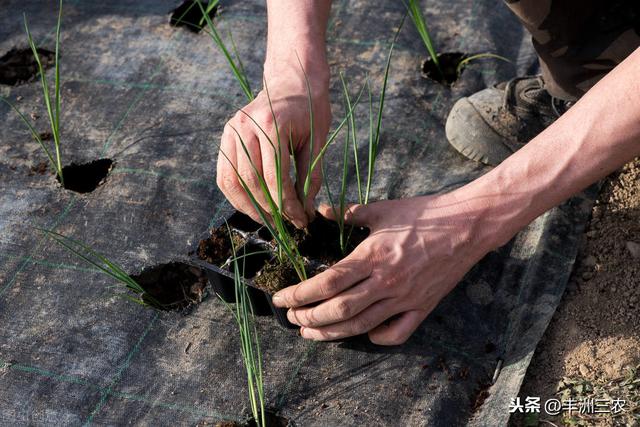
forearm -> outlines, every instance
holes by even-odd
[[[588,92],[584,97],[558,120],[523,148],[492,171],[464,188],[464,200],[476,221],[477,235],[491,244],[491,249],[505,243],[517,232],[541,214],[640,155],[640,103],[637,98],[640,93],[640,48]]]
[[[277,78],[284,68],[299,67],[298,58],[309,75],[315,80],[320,80],[328,85],[329,73],[326,56],[326,45],[325,41],[327,24],[332,0],[267,0],[268,22],[267,51],[265,65],[265,77]]]

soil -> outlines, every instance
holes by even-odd
[[[114,162],[110,159],[100,159],[88,163],[80,164],[73,163],[62,168],[64,180],[64,188],[73,191],[80,193],[88,193],[93,191],[104,182],[108,174],[111,170]],[[60,181],[58,176],[56,179]]]
[[[265,411],[265,423],[267,427],[286,427],[290,425],[289,420],[283,417],[279,416],[275,413],[271,411]],[[256,421],[252,416],[248,421],[242,423],[233,421],[224,421],[216,423],[214,427],[256,427],[261,426],[261,423]],[[207,424],[198,424],[198,426],[203,426]]]
[[[423,77],[427,78],[449,87],[453,85],[458,80],[459,76],[457,69],[459,63],[469,55],[458,52],[451,53],[441,53],[437,55],[440,65],[440,70],[430,57],[423,62],[421,68]]]
[[[32,176],[36,174],[43,175],[47,172],[48,168],[48,162],[46,161],[40,161],[39,163],[35,165],[30,168],[29,176]]]
[[[38,75],[38,67],[31,48],[18,49],[14,48],[0,58],[0,84],[15,86],[33,81]],[[43,68],[48,69],[54,64],[55,58],[55,53],[46,49],[41,48],[37,48]]]
[[[141,298],[147,302],[146,293],[162,304],[162,309],[167,311],[174,310],[182,310],[201,302],[206,295],[206,288],[208,281],[205,274],[200,268],[179,262],[174,262],[166,264],[161,264],[144,270],[138,275],[131,277],[146,291]]]
[[[200,22],[204,16],[196,0],[186,0],[171,12],[170,21],[170,25],[177,27],[179,26],[184,27],[195,33],[199,33],[207,25],[205,21],[201,26]],[[211,20],[213,20],[219,7],[216,5],[208,15]],[[206,0],[201,0],[201,5],[205,10],[210,2]]]
[[[341,259],[353,251],[369,234],[369,229],[362,227],[357,227],[345,226],[345,235],[349,237],[347,243],[344,254],[341,250],[340,245],[340,236],[339,227],[337,223],[322,216],[316,212],[316,217],[308,226],[307,231],[299,243],[299,250],[302,255],[329,266],[334,264]]]
[[[229,237],[229,230],[226,224],[224,224],[215,229],[211,230],[211,233],[209,237],[200,241],[197,250],[197,255],[200,259],[217,266],[221,266],[228,259],[232,256],[233,251],[230,238]],[[236,248],[240,248],[244,244],[245,240],[242,236],[232,231],[233,242]]]
[[[260,272],[255,278],[253,282],[256,287],[270,294],[274,294],[276,292],[289,286],[294,285],[300,282],[300,280],[293,266],[288,262],[280,263],[278,259],[276,258],[264,264],[264,266]]]
[[[598,414],[589,420],[576,414],[553,417],[543,414],[535,421],[577,425],[638,425],[640,417],[640,397],[638,371],[633,369],[640,365],[640,159],[636,159],[605,181],[580,248],[580,252],[564,297],[535,353],[521,389],[521,400],[528,396],[540,396],[543,403],[547,398],[570,395],[574,398],[625,398],[627,410],[635,406],[635,418],[628,412],[616,418],[608,414]],[[525,420],[514,416],[513,425],[524,425]]]
[[[270,411],[266,411],[265,416],[265,424],[269,427],[286,427],[290,425],[289,420],[286,418],[279,416],[275,413]],[[248,427],[257,427],[262,425],[253,418],[251,418],[245,425]]]

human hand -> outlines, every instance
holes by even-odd
[[[429,196],[378,202],[367,205],[354,205],[346,213],[345,220],[351,224],[370,227],[371,233],[350,255],[325,271],[299,284],[280,291],[272,297],[276,306],[289,308],[288,317],[291,322],[301,326],[301,336],[315,340],[333,340],[368,332],[371,342],[382,345],[395,345],[403,343],[436,306],[455,286],[469,269],[491,249],[491,239],[482,238],[478,223],[481,216],[466,203],[460,203],[452,193],[441,196]],[[333,210],[323,205],[319,212],[331,218]],[[312,303],[319,303],[311,308],[306,306]]]
[[[316,157],[326,142],[331,119],[328,89],[328,70],[322,65],[307,71],[311,93],[309,93],[300,62],[280,64],[276,70],[272,67],[265,69],[265,87],[252,102],[236,113],[224,128],[217,165],[217,185],[235,208],[245,213],[259,223],[261,219],[242,185],[238,173],[269,218],[270,209],[253,166],[263,178],[274,201],[278,201],[278,178],[274,146],[279,150],[281,162],[280,166],[282,191],[282,210],[286,218],[299,228],[305,228],[315,209],[313,201],[321,185],[321,168],[316,168],[311,172],[309,190],[305,199],[303,190],[311,159]],[[295,186],[289,174],[291,155],[295,158],[297,175]],[[309,108],[309,96],[311,96],[314,120],[310,123]]]

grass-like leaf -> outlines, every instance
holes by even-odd
[[[423,14],[420,8],[419,0],[403,0],[404,3],[409,15],[425,46],[429,54],[432,61],[436,66],[441,76],[443,74],[441,69],[437,51],[435,48]]]
[[[116,293],[116,296],[123,298],[141,305],[151,307],[157,309],[165,309],[167,305],[161,303],[151,295],[119,266],[84,243],[51,230],[40,228],[36,228],[65,249],[90,265],[96,268],[102,273],[117,281],[129,291],[138,296],[138,299],[127,293]]]
[[[478,54],[472,55],[461,60],[458,64],[456,68],[456,74],[459,76],[464,68],[469,62],[480,59],[487,58],[492,58],[501,60],[509,63],[513,63],[507,58],[496,54],[490,53],[482,53]]]
[[[226,45],[205,9],[200,0],[196,0],[200,8],[209,31],[205,31],[211,38],[224,55],[231,69],[234,76],[240,85],[248,100],[251,101],[255,98],[251,88],[249,80],[239,56],[230,32],[229,35],[232,45],[232,51],[229,50]]]
[[[388,54],[384,72],[383,83],[380,94],[378,103],[377,114],[374,121],[372,101],[370,87],[367,83],[367,88],[369,88],[369,97],[370,127],[368,148],[367,177],[366,185],[364,193],[364,199],[359,202],[367,204],[369,200],[370,192],[375,170],[375,163],[377,158],[382,126],[382,119],[390,69],[393,52],[399,34],[404,24],[404,16],[393,38]],[[359,168],[358,163],[355,168]]]
[[[226,307],[231,311],[238,326],[241,346],[241,353],[247,377],[249,403],[256,425],[266,427],[264,384],[262,355],[259,336],[255,321],[254,311],[249,296],[247,286],[244,282],[245,258],[256,253],[237,255],[237,249],[233,241],[231,242],[233,257],[234,284],[236,301],[235,310],[222,299]],[[242,269],[239,263],[242,258]],[[228,234],[231,235],[231,229]]]
[[[13,103],[4,97],[0,97],[0,99],[11,107],[18,115],[28,128],[36,142],[40,145],[59,178],[61,184],[64,186],[64,181],[60,149],[60,116],[61,108],[60,85],[59,53],[60,47],[60,32],[62,13],[62,0],[60,0],[56,29],[54,77],[54,96],[52,100],[50,89],[42,62],[36,45],[29,29],[26,15],[24,15],[24,24],[29,46],[32,51],[39,73],[44,102],[46,108],[53,140],[53,150],[51,150],[35,129],[34,125],[30,121]]]

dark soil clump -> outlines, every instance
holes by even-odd
[[[196,0],[186,0],[172,11],[170,18],[170,25],[175,27],[182,26],[195,33],[199,33],[207,24],[201,9]],[[218,10],[218,6],[215,6],[208,14],[209,18],[213,20]],[[200,0],[202,8],[206,10],[209,3],[207,0]]]
[[[211,235],[206,239],[201,240],[198,246],[197,255],[200,259],[212,264],[219,266],[232,256],[232,247],[228,229],[226,225],[223,225],[211,231]],[[236,249],[243,245],[244,239],[232,231],[231,234]]]
[[[143,301],[150,303],[148,295],[159,302],[162,306],[162,310],[181,310],[193,305],[200,303],[206,295],[205,289],[208,283],[207,277],[201,269],[190,265],[179,262],[158,265],[144,270],[139,275],[131,277],[146,291],[142,296]]]
[[[13,48],[0,58],[0,84],[15,86],[32,81],[38,76],[38,68],[37,63],[30,48],[20,49]],[[43,48],[36,48],[44,69],[50,68],[54,63],[55,53]]]
[[[36,174],[43,175],[47,172],[48,168],[48,162],[44,161],[42,161],[37,164],[31,167],[30,169],[29,176],[32,176]]]
[[[73,163],[62,168],[64,180],[64,188],[73,191],[80,193],[88,193],[93,191],[99,186],[103,184],[113,165],[112,159],[100,159],[88,163],[80,164]],[[60,182],[59,176],[57,179]]]
[[[272,260],[272,261],[265,263],[264,267],[258,276],[254,280],[254,285],[258,288],[270,294],[274,294],[276,292],[289,286],[294,285],[300,282],[300,280],[294,268],[289,262],[281,263],[276,259]]]
[[[439,69],[430,57],[424,61],[421,68],[423,76],[446,86],[451,86],[459,79],[458,68],[459,63],[467,57],[467,55],[459,52],[452,53],[442,53],[437,55],[439,61],[440,67]]]

